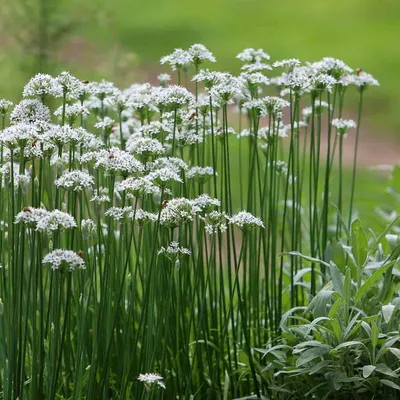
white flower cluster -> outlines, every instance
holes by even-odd
[[[193,44],[188,50],[184,50],[180,48],[175,49],[172,53],[168,55],[161,58],[160,63],[163,64],[169,64],[173,70],[178,70],[191,64],[200,65],[204,61],[216,62],[216,60],[212,53],[202,44]]]
[[[245,211],[242,211],[230,217],[228,217],[229,223],[234,225],[238,227],[242,230],[244,231],[248,231],[254,228],[259,227],[264,228],[264,224],[263,224],[262,220],[254,216],[250,213]]]
[[[338,118],[336,118],[332,120],[332,126],[336,128],[338,134],[341,135],[346,135],[350,129],[352,129],[356,128],[356,124],[355,121]]]
[[[191,167],[186,174],[187,179],[192,179],[200,183],[203,183],[209,179],[213,176],[214,176],[214,170],[211,166],[204,167],[194,166],[196,167]]]
[[[85,263],[82,257],[73,251],[69,250],[56,249],[50,253],[45,256],[42,261],[43,264],[50,264],[53,271],[61,270],[59,271],[67,270],[72,271],[76,269],[85,269]]]
[[[49,211],[43,208],[26,207],[26,208],[17,214],[15,218],[15,222],[16,224],[20,223],[25,224],[34,229],[41,232],[48,232],[48,233],[60,230],[64,230],[74,228],[77,226],[74,217],[67,213],[57,210]]]
[[[67,190],[78,191],[82,191],[83,189],[90,188],[94,185],[94,178],[87,173],[79,170],[74,171],[66,172],[54,182],[57,187],[61,187]]]
[[[137,379],[140,381],[145,383],[146,385],[151,386],[155,384],[164,389],[166,389],[166,388],[163,377],[155,373],[147,373],[145,374],[140,374]]]
[[[166,248],[162,246],[158,252],[158,255],[162,254],[167,256],[170,257],[175,257],[180,254],[185,255],[191,255],[191,251],[188,248],[180,247],[178,242],[174,241],[173,240]]]

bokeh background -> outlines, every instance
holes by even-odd
[[[382,85],[366,96],[364,119],[369,132],[382,138],[390,137],[394,142],[400,129],[399,109],[400,105],[400,0],[202,0],[197,2],[184,0],[23,0],[0,0],[0,96],[18,100],[24,82],[37,71],[55,73],[66,69],[83,79],[111,79],[123,87],[135,81],[153,80],[158,72],[167,70],[158,65],[159,58],[177,47],[186,47],[197,42],[205,44],[218,57],[217,69],[239,72],[239,63],[234,56],[245,47],[262,47],[275,59],[295,57],[300,59],[314,61],[326,56],[341,58],[354,68],[360,67],[374,75]]]

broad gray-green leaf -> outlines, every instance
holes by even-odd
[[[341,273],[336,265],[331,263],[330,268],[330,274],[332,281],[334,289],[335,290],[343,297],[344,297],[344,287],[343,285],[344,273]]]
[[[317,294],[311,301],[307,309],[309,310],[313,310],[314,316],[317,317],[327,316],[328,314],[327,310],[327,306],[330,302],[335,292],[336,291],[321,289]]]
[[[373,372],[376,368],[376,366],[372,365],[365,365],[362,370],[364,371],[362,373],[364,378],[368,378]]]
[[[343,301],[342,297],[338,298],[332,306],[329,312],[328,316],[329,318],[333,318],[337,316],[338,310]]]
[[[349,341],[340,344],[333,349],[332,349],[330,353],[333,354],[337,353],[340,350],[344,348],[355,346],[365,346],[362,342],[358,341]]]
[[[312,268],[308,267],[302,269],[296,273],[293,279],[295,285],[296,284],[303,278],[303,276],[312,271]]]
[[[396,348],[389,348],[388,350],[393,354],[400,360],[400,350]]]
[[[330,360],[323,360],[314,366],[310,369],[309,374],[311,375],[318,372],[322,370],[326,367],[330,365],[333,362]]]
[[[297,251],[293,251],[289,252],[281,253],[281,255],[289,255],[299,257],[303,259],[312,263],[317,263],[325,266],[329,268],[330,264],[325,262],[325,261],[315,258],[305,255]]]
[[[386,263],[388,264],[384,265],[379,269],[374,272],[364,283],[359,289],[355,297],[355,302],[358,303],[366,292],[374,285],[377,281],[392,265],[392,263]]]
[[[296,362],[296,367],[298,368],[304,365],[317,358],[321,357],[328,352],[325,348],[318,347],[314,347],[316,348],[311,348],[302,353],[299,357]]]
[[[392,388],[400,391],[400,386],[399,386],[393,382],[388,380],[383,379],[379,381],[381,382],[381,383]]]
[[[386,305],[382,306],[382,311],[383,317],[386,323],[388,323],[390,320],[396,307],[393,305],[391,304]]]
[[[398,378],[398,375],[390,368],[387,365],[383,364],[378,364],[376,367],[376,371],[388,376],[395,378]]]
[[[304,306],[297,306],[299,307],[295,307],[289,310],[285,313],[283,315],[280,322],[280,330],[285,325],[288,318],[294,313],[301,310],[304,311],[308,308]]]

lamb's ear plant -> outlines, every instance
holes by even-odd
[[[377,237],[371,233],[367,236],[359,220],[355,220],[347,233],[350,246],[339,242],[329,248],[329,261],[315,260],[325,264],[330,278],[326,285],[320,289],[307,307],[294,308],[285,313],[281,321],[282,338],[279,344],[265,349],[256,349],[268,363],[262,372],[272,383],[271,387],[278,398],[354,399],[369,398],[397,398],[400,390],[399,380],[400,374],[400,340],[399,327],[400,321],[398,273],[399,269],[400,246],[399,242],[393,244],[392,235],[386,234],[399,218],[397,218]],[[302,260],[314,262],[309,257],[297,254]]]

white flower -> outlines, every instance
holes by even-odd
[[[162,73],[157,76],[157,79],[160,83],[165,85],[165,84],[171,80],[171,76],[167,73]]]
[[[259,62],[255,62],[257,63],[245,64],[240,68],[243,70],[249,73],[266,71],[267,70],[272,70],[272,67],[268,64],[263,63]]]
[[[224,233],[227,229],[227,216],[225,212],[220,212],[215,210],[208,213],[206,213],[203,217],[199,217],[205,222],[205,231],[209,234],[216,234],[219,232]]]
[[[162,65],[165,64],[169,64],[174,71],[188,65],[192,62],[193,62],[193,57],[189,52],[184,50],[180,48],[177,48],[170,54],[161,58],[160,62]]]
[[[249,85],[259,85],[263,84],[265,85],[269,85],[270,81],[269,80],[265,75],[260,72],[242,72],[239,76],[239,78],[246,82]]]
[[[24,210],[17,214],[15,221],[16,224],[21,223],[25,224],[39,231],[45,231],[49,233],[53,231],[69,229],[77,227],[74,217],[66,213],[59,210],[47,211],[46,209],[40,208],[26,207]]]
[[[268,61],[270,58],[269,54],[265,52],[261,49],[256,50],[253,48],[246,48],[235,57],[240,60],[245,62],[256,63],[260,63],[264,61]]]
[[[194,216],[200,211],[199,207],[195,207],[190,199],[183,198],[175,198],[170,200],[161,211],[160,218],[160,223],[165,226],[169,228],[174,228],[190,221],[193,221]]]
[[[37,139],[38,135],[38,127],[32,124],[22,123],[18,123],[7,128],[0,132],[0,143],[9,148],[14,149],[18,147],[24,147],[29,140]]]
[[[48,128],[43,135],[43,138],[55,144],[56,146],[61,147],[69,143],[76,145],[82,141],[83,137],[87,132],[82,128],[73,128],[67,125],[61,126],[57,125],[53,125]]]
[[[167,248],[163,247],[158,251],[158,255],[162,254],[165,255],[170,258],[172,257],[173,258],[180,254],[187,255],[191,255],[191,251],[189,249],[182,247],[180,247],[178,242],[174,241],[169,244]]]
[[[0,117],[4,117],[7,115],[10,108],[11,107],[13,106],[13,102],[10,101],[6,99],[0,99]]]
[[[54,182],[57,187],[61,187],[67,190],[80,191],[86,188],[91,188],[94,184],[94,178],[87,173],[79,170],[74,171],[66,172]]]
[[[144,125],[139,128],[139,133],[143,136],[148,136],[152,137],[153,136],[157,137],[163,134],[164,134],[172,132],[173,127],[170,125],[168,121],[162,121],[164,122],[157,121],[153,121],[148,124]]]
[[[188,52],[190,56],[191,56],[193,61],[192,61],[195,65],[199,65],[202,61],[207,60],[211,62],[216,62],[216,60],[212,53],[203,45],[201,44],[195,44],[190,47],[189,46]]]
[[[108,96],[112,96],[119,93],[119,90],[115,87],[113,83],[103,80],[100,82],[92,82],[88,84],[89,89],[91,93],[101,100],[103,100]]]
[[[37,222],[36,231],[44,231],[49,232],[74,228],[77,226],[74,217],[67,213],[63,212],[59,210],[52,210],[54,211],[49,211],[46,215]]]
[[[364,88],[370,86],[379,86],[379,82],[370,74],[367,73],[363,71],[360,71],[355,77],[355,85],[359,87],[360,88]]]
[[[155,183],[161,187],[164,187],[174,181],[176,182],[183,183],[183,181],[179,174],[175,170],[167,168],[160,168],[156,170],[151,172],[147,175],[147,179],[154,182]]]
[[[225,80],[213,86],[210,90],[210,94],[214,100],[218,103],[225,104],[229,104],[233,98],[241,95],[242,93],[241,86],[241,82],[239,78],[236,78],[230,75],[226,75]]]
[[[146,194],[160,194],[160,188],[154,184],[150,179],[145,177],[135,178],[130,177],[122,181],[121,181],[117,187],[118,191],[126,191],[132,194],[136,197],[140,197]]]
[[[327,74],[330,75],[336,79],[340,79],[344,75],[350,74],[354,71],[341,60],[335,58],[329,57],[325,57],[320,61],[312,63],[306,63],[310,68],[317,73]]]
[[[336,118],[332,120],[332,126],[336,128],[338,134],[341,135],[345,136],[350,129],[356,128],[356,124],[355,121],[338,118]]]
[[[71,104],[66,104],[65,109],[65,117],[68,122],[68,123],[72,125],[76,120],[79,117],[85,117],[89,115],[90,113],[88,109],[84,106],[83,106],[79,103],[75,103]],[[60,106],[59,108],[55,110],[54,115],[57,116],[62,116],[63,110],[63,106]]]
[[[10,119],[13,124],[18,123],[32,123],[36,124],[40,126],[45,126],[50,120],[50,111],[48,107],[42,104],[39,100],[35,99],[25,99],[15,106],[10,116]]]
[[[157,139],[153,139],[146,137],[136,138],[138,137],[131,136],[126,145],[126,150],[142,158],[142,161],[146,160],[150,157],[154,157],[162,155],[165,153],[165,149],[161,143]]]
[[[221,83],[225,81],[226,81],[227,78],[231,77],[231,74],[224,72],[215,71],[211,71],[207,69],[203,69],[199,71],[199,73],[193,76],[192,81],[199,82],[203,82],[205,87],[209,89],[213,86]]]
[[[115,120],[112,119],[108,117],[104,117],[103,120],[102,120],[98,122],[94,125],[94,128],[103,130],[107,132],[108,133],[110,133],[115,124]]]
[[[290,71],[291,70],[296,67],[299,67],[301,64],[300,60],[299,60],[295,58],[290,58],[292,59],[284,59],[273,63],[273,67],[276,68],[282,67],[285,68]]]
[[[82,92],[82,82],[77,78],[73,76],[67,71],[62,71],[55,79],[62,88],[61,93],[59,97],[63,96],[68,94],[68,99],[78,99]]]
[[[183,170],[184,171],[188,170],[188,166],[187,165],[182,159],[175,157],[162,157],[157,159],[154,162],[153,161],[149,167],[153,171],[161,168],[165,168],[173,170],[177,173],[178,173]]]
[[[143,382],[147,385],[152,386],[150,385],[156,384],[160,387],[164,389],[166,388],[163,378],[159,375],[155,373],[148,373],[144,374],[140,374],[138,378],[137,379],[142,382]]]
[[[61,97],[62,93],[62,87],[56,79],[50,75],[46,74],[39,73],[30,79],[23,89],[23,97],[38,97],[43,98],[48,95],[51,95],[55,97]]]
[[[219,207],[221,204],[219,200],[215,198],[211,198],[208,194],[201,194],[195,199],[191,200],[191,202],[194,208],[195,209],[206,213],[210,211],[216,207]]]
[[[315,100],[314,105],[314,110],[315,114],[319,114],[325,110],[330,109],[332,109],[332,105],[331,107],[327,102],[323,101]],[[312,114],[312,108],[310,105],[309,107],[305,107],[302,111],[302,115],[306,118],[310,117]]]
[[[190,104],[194,103],[194,97],[192,93],[191,93],[185,88],[181,86],[174,85],[166,88],[164,90],[162,98],[158,101],[164,106],[171,110],[175,110],[182,107],[186,107]]]
[[[109,217],[116,220],[120,220],[124,218],[133,210],[131,206],[120,208],[122,207],[112,207],[106,210],[104,214],[107,217]]]
[[[82,257],[73,251],[69,250],[56,249],[51,252],[44,257],[42,263],[45,264],[50,264],[53,271],[64,269],[68,269],[70,272],[77,268],[81,269],[85,269],[85,263]]]
[[[99,205],[103,203],[109,203],[112,201],[111,200],[108,194],[108,188],[102,187],[97,191],[97,190],[94,191],[94,195],[93,196],[90,200],[90,202],[94,202],[98,204]]]
[[[258,218],[254,216],[250,213],[245,211],[242,211],[230,217],[228,217],[229,221],[229,223],[235,225],[241,229],[241,230],[246,231],[256,227],[260,227],[264,228],[264,225],[262,221]]]
[[[143,164],[127,152],[114,147],[108,149],[100,150],[94,153],[95,162],[94,166],[96,169],[102,167],[109,174],[135,174],[143,171],[144,169]]]
[[[214,176],[214,170],[213,168],[209,166],[205,167],[193,166],[195,167],[190,168],[185,176],[189,179],[193,179],[199,182],[199,183],[203,183],[207,180]]]

